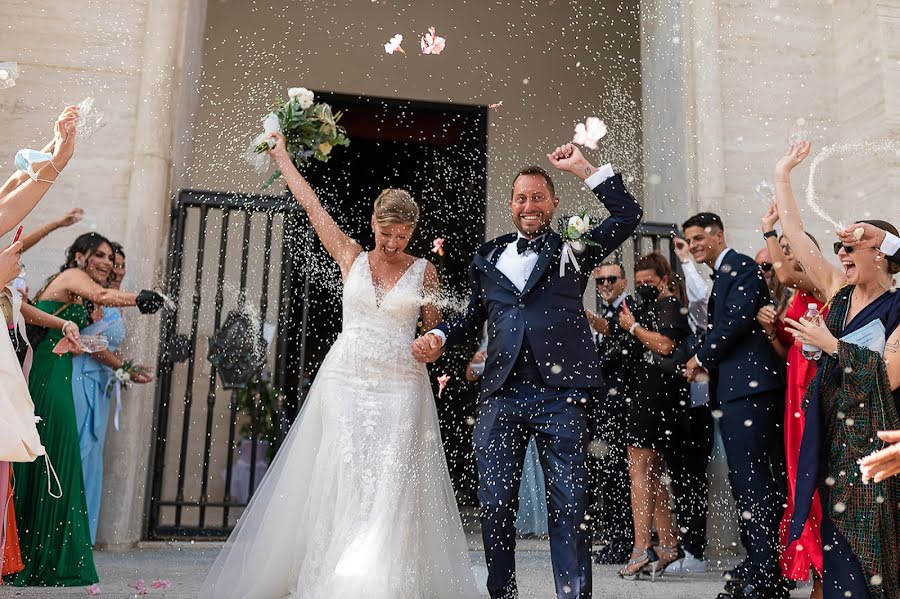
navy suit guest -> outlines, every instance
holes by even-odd
[[[471,295],[466,314],[415,341],[411,352],[420,361],[435,361],[446,346],[476,339],[486,321],[489,343],[474,434],[482,528],[488,571],[487,586],[492,599],[518,597],[515,573],[515,527],[517,494],[528,441],[534,435],[547,485],[551,553],[556,593],[559,598],[591,598],[590,528],[585,520],[588,504],[586,453],[588,437],[587,399],[604,384],[582,299],[591,271],[633,233],[643,212],[609,164],[596,170],[573,144],[565,144],[547,156],[556,169],[570,172],[586,182],[611,215],[586,235],[595,245],[586,245],[577,256],[578,269],[567,259],[568,251],[561,237],[550,229],[559,200],[549,175],[539,167],[527,167],[515,177],[510,204],[513,223],[519,231],[485,243],[476,253],[469,272]]]
[[[605,450],[601,455],[590,457],[595,479],[592,483],[593,499],[592,512],[600,526],[604,547],[595,554],[595,562],[602,564],[623,564],[627,562],[634,543],[627,450],[625,439],[625,397],[623,379],[623,343],[629,335],[619,325],[618,317],[627,296],[627,278],[623,266],[618,263],[606,262],[597,267],[594,272],[599,297],[597,314],[587,311],[588,322],[596,333],[601,370],[607,387],[606,393],[594,399],[592,407],[593,420],[592,437],[604,444]]]
[[[778,566],[778,527],[783,499],[776,480],[777,445],[782,442],[780,425],[784,386],[780,363],[756,317],[758,310],[772,301],[759,267],[752,258],[727,247],[721,217],[711,213],[699,213],[682,224],[693,257],[713,269],[713,287],[708,307],[708,329],[706,337],[698,352],[686,365],[685,375],[691,382],[706,371],[710,380],[710,396],[715,408],[722,412],[719,422],[728,464],[733,495],[740,513],[741,536],[748,554],[746,560],[736,569],[720,597],[739,597],[749,599],[788,598],[788,593],[781,579]]]

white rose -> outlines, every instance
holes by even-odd
[[[279,119],[277,115],[273,113],[269,113],[263,120],[263,128],[266,135],[267,136],[272,133],[281,132]]]
[[[299,87],[301,88],[290,88],[288,91],[289,99],[297,101],[300,107],[304,110],[310,107],[314,101],[314,96],[313,92],[305,88]]]
[[[580,217],[576,215],[569,218],[568,226],[573,228],[581,234],[585,233],[588,229],[589,223],[589,219]]]

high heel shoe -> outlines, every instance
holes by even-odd
[[[659,558],[652,547],[645,549],[638,547],[634,547],[628,563],[618,572],[619,577],[628,580],[638,580],[647,568],[650,568],[651,574],[651,579],[655,580],[658,569]]]
[[[684,577],[683,562],[686,556],[684,551],[680,545],[669,547],[661,545],[657,547],[657,555],[662,554],[657,565],[657,569],[660,577],[662,577],[667,567],[674,563],[679,563],[679,573],[680,577]]]

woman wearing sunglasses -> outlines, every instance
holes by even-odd
[[[822,509],[821,533],[823,545],[830,547],[823,555],[823,595],[826,599],[842,597],[895,597],[900,595],[900,482],[896,478],[863,485],[857,461],[885,445],[875,432],[900,428],[900,294],[893,292],[893,275],[900,271],[879,249],[835,245],[842,268],[834,267],[804,232],[790,182],[790,172],[810,154],[810,142],[792,144],[775,168],[776,200],[785,235],[816,288],[822,290],[828,299],[829,313],[825,319],[786,319],[791,334],[802,343],[822,349],[818,371],[804,398],[807,421],[797,468],[796,500],[790,539],[800,537],[817,485]],[[896,235],[898,229],[885,221],[871,220],[865,222]]]

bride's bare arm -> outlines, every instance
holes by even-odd
[[[280,170],[292,193],[297,200],[306,211],[311,223],[324,247],[341,268],[343,274],[345,278],[353,262],[361,250],[359,244],[343,232],[321,204],[316,193],[294,165],[286,151],[284,136],[279,133],[273,133],[270,137],[276,140],[276,145],[270,150],[270,154]]]
[[[426,302],[422,308],[423,330],[429,331],[436,327],[442,320],[442,314],[440,310],[433,302],[438,296],[440,292],[440,280],[436,268],[431,262],[427,262],[425,271],[424,282],[424,288],[426,296]]]

